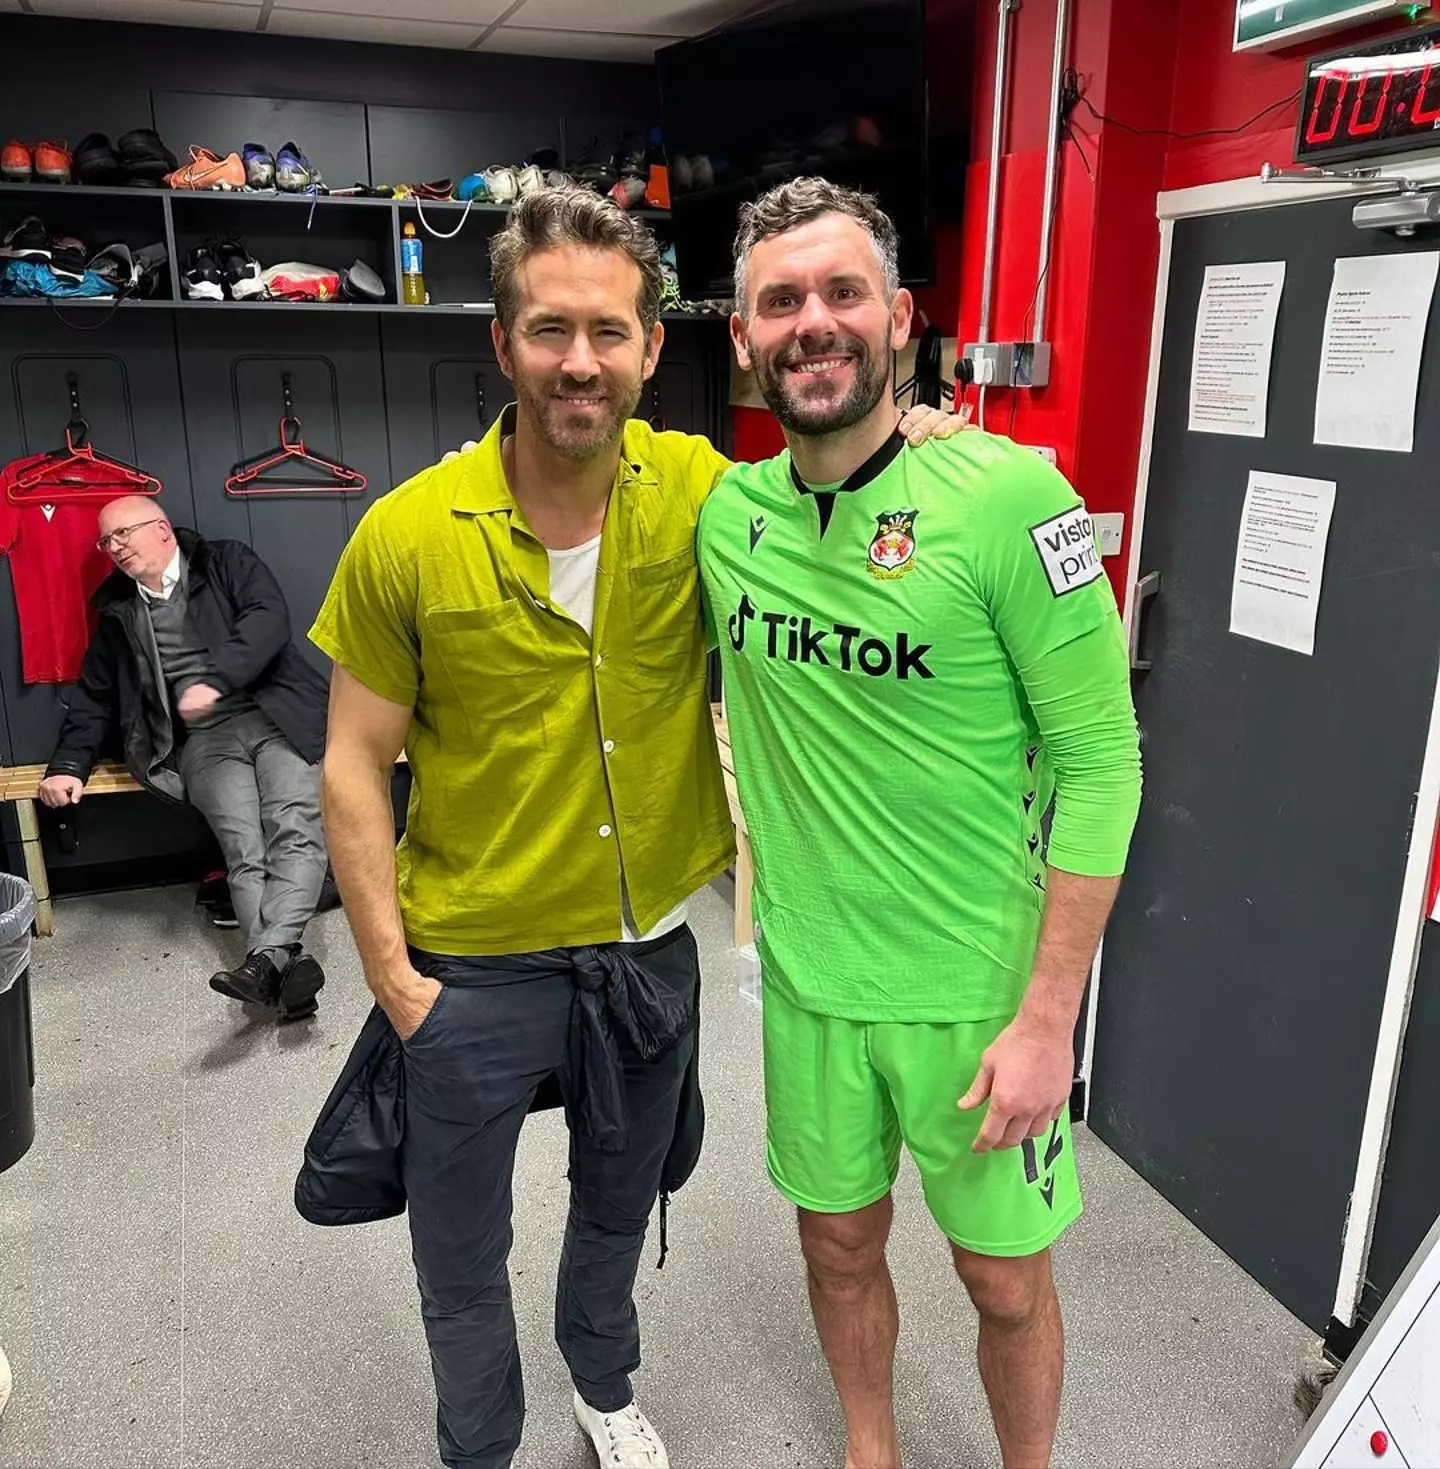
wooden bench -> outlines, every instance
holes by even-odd
[[[51,937],[54,931],[53,910],[37,815],[37,789],[45,775],[46,765],[0,767],[0,800],[15,805],[20,829],[26,876],[36,895],[36,932],[41,937]],[[142,788],[118,761],[101,761],[96,764],[85,786],[85,797],[127,792],[139,792]]]
[[[727,722],[718,703],[712,708],[723,776],[735,833],[737,852],[735,879],[734,942],[737,949],[754,943],[752,900],[753,860],[744,815],[739,803],[733,758]]]
[[[37,789],[45,775],[46,765],[0,766],[0,800],[15,805],[20,828],[26,876],[36,895],[36,934],[41,937],[54,936],[53,908],[41,841],[37,810]],[[142,788],[119,761],[98,761],[84,787],[84,799],[116,793],[140,792]],[[406,754],[402,751],[397,764],[406,764]]]

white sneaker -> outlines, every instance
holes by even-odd
[[[4,1352],[0,1350],[0,1415],[3,1415],[6,1406],[10,1397],[12,1388],[12,1378],[10,1366]]]
[[[592,1441],[603,1469],[669,1469],[668,1455],[658,1434],[634,1402],[618,1412],[602,1413],[588,1405],[577,1392],[572,1401],[577,1421]]]

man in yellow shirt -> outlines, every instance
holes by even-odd
[[[556,1335],[575,1381],[574,1413],[609,1469],[668,1469],[664,1444],[634,1401],[629,1377],[641,1358],[632,1289],[647,1222],[681,1126],[699,1134],[693,1064],[699,975],[685,901],[731,861],[733,834],[711,726],[694,539],[699,508],[729,464],[703,438],[653,431],[631,417],[661,352],[659,250],[642,223],[587,192],[550,191],[521,200],[492,244],[495,350],[518,398],[477,448],[421,474],[372,507],[350,541],[311,636],[335,661],[323,794],[331,857],[370,987],[405,1047],[405,1181],[417,1273],[437,1390],[440,1455],[450,1469],[507,1469],[521,1435],[523,1391],[506,1264],[511,1238],[511,1176],[520,1127],[540,1085],[557,1079],[571,1126],[571,1204],[557,1292]],[[403,747],[414,779],[405,837],[394,850],[390,775]]]

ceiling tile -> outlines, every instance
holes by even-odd
[[[445,48],[464,48],[472,44],[485,29],[484,23],[449,24],[395,15],[393,5],[386,7],[389,15],[359,15],[325,12],[312,9],[276,8],[271,12],[266,32],[274,34]]]
[[[236,0],[32,0],[33,13],[49,16],[241,30],[254,30],[260,14],[260,5],[253,0],[238,4]]]
[[[612,0],[527,0],[511,20],[519,28],[547,28],[635,36],[682,37],[696,35],[756,8],[756,0],[630,0],[618,5]]]
[[[481,49],[485,51],[563,59],[582,59],[618,62],[652,62],[656,48],[671,43],[674,37],[655,35],[644,36],[529,28],[504,25],[491,34]]]
[[[512,0],[407,0],[405,14],[420,22],[437,22],[469,26],[472,41],[511,6]],[[302,10],[326,13],[326,17],[333,14],[354,14],[364,17],[396,18],[397,7],[395,0],[276,0],[274,12]]]

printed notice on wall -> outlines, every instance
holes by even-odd
[[[1404,452],[1413,451],[1415,411],[1425,337],[1440,264],[1440,252],[1336,259],[1322,349],[1314,439],[1319,444]]]
[[[1241,521],[1236,558],[1230,632],[1312,656],[1325,556],[1336,491],[1335,482],[1252,471]]]
[[[1265,437],[1271,366],[1278,311],[1285,280],[1285,261],[1207,267],[1198,310],[1192,364],[1189,431]]]

